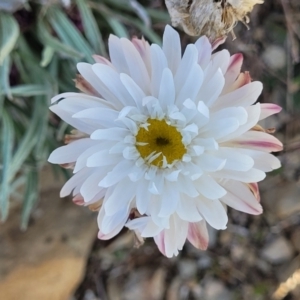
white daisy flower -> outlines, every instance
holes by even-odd
[[[212,54],[212,47],[207,38],[202,36],[195,44],[189,44],[182,56],[179,34],[168,25],[164,32],[162,48],[155,44],[150,45],[144,40],[135,39],[131,41],[111,35],[109,39],[110,60],[95,55],[96,64],[79,63],[77,67],[81,75],[77,79],[77,86],[85,93],[64,93],[53,98],[51,110],[78,131],[67,138],[67,145],[57,149],[48,157],[51,163],[61,164],[74,169],[74,175],[61,190],[61,197],[73,194],[75,204],[93,205],[100,209],[98,219],[100,239],[108,239],[116,235],[125,225],[143,237],[153,237],[162,253],[169,257],[177,254],[187,237],[192,244],[201,249],[206,249],[208,240],[206,222],[216,229],[225,229],[227,222],[226,205],[250,214],[259,214],[263,211],[258,200],[257,182],[263,180],[266,172],[280,167],[280,161],[268,152],[282,150],[282,143],[257,125],[258,121],[281,110],[277,105],[255,103],[262,90],[261,82],[252,82],[248,73],[241,73],[242,54],[231,55],[225,50]]]

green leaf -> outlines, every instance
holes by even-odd
[[[47,98],[41,96],[39,97],[38,97],[40,102],[39,109],[40,115],[44,116],[43,117],[39,119],[39,122],[38,127],[36,131],[37,142],[35,146],[34,152],[36,160],[42,162],[44,158],[45,160],[44,154],[45,150],[44,152],[45,141],[47,137],[48,125],[49,113],[50,111],[47,102]]]
[[[116,14],[110,9],[106,6],[102,5],[94,5],[95,9],[97,9],[99,13],[101,13],[105,19],[114,18],[126,24],[132,25],[140,30],[144,36],[148,38],[152,43],[155,43],[161,45],[161,40],[160,36],[155,33],[152,29],[139,20],[129,15],[123,14],[122,16],[121,14],[116,16]],[[127,6],[123,3],[118,3],[114,0],[112,0],[112,2],[111,3],[117,6],[127,7],[131,7],[127,4]],[[134,11],[132,7],[130,9]]]
[[[37,137],[36,132],[38,129],[39,123],[39,119],[45,117],[40,114],[40,108],[42,104],[39,98],[35,96],[34,103],[34,109],[31,121],[28,127],[24,136],[19,144],[14,156],[13,155],[12,161],[10,165],[9,172],[9,180],[13,179],[18,171],[22,166],[24,162],[31,152],[37,142]]]
[[[48,65],[51,61],[55,52],[55,51],[52,47],[48,46],[45,46],[42,53],[42,59],[40,63],[41,68],[42,67],[44,67],[48,66]]]
[[[132,8],[133,8],[135,12],[147,27],[151,27],[151,20],[148,13],[144,7],[144,6],[140,4],[137,0],[127,0],[127,1]]]
[[[48,30],[46,25],[43,20],[40,19],[38,23],[37,30],[38,36],[41,42],[47,46],[48,47],[64,55],[68,56],[72,58],[81,58],[83,55],[79,52],[73,49],[74,48],[70,45],[65,44],[61,42],[56,38],[51,35]]]
[[[1,219],[3,220],[7,219],[9,207],[10,183],[11,179],[9,172],[11,162],[14,143],[14,130],[13,123],[6,111],[3,111],[2,116],[2,167],[1,182],[0,201]]]
[[[23,84],[25,85],[20,85],[12,87],[10,91],[11,95],[17,97],[27,97],[39,95],[43,95],[47,94],[47,91],[44,85],[34,84]],[[1,91],[0,94],[1,95],[5,94]]]
[[[9,14],[2,11],[0,11],[0,64],[1,66],[4,60],[9,54],[13,49],[15,45],[19,35],[20,30],[18,24],[12,15]]]
[[[144,25],[141,21],[131,18],[127,16],[122,16],[122,18],[124,21],[125,22],[135,26],[137,28],[144,34],[144,36],[148,38],[152,43],[157,43],[155,44],[161,45],[162,42],[160,36],[157,34],[150,28]]]
[[[122,37],[128,38],[129,36],[127,31],[124,25],[115,18],[108,16],[106,19],[108,23],[112,29],[115,34],[116,35],[121,38]]]
[[[32,169],[34,170],[30,170],[28,174],[27,173],[26,189],[24,197],[22,214],[21,223],[21,228],[22,230],[26,230],[31,212],[34,206],[34,205],[38,199],[38,188],[39,180],[38,173],[36,169]]]
[[[132,6],[130,5],[128,1],[111,0],[105,0],[102,2],[106,2],[109,5],[114,6],[114,7],[119,9],[124,12],[125,11],[130,12],[134,12],[134,10]],[[117,12],[116,15],[118,14]]]
[[[9,56],[5,58],[2,64],[1,66],[0,64],[0,93],[1,95],[5,95],[10,99],[12,98],[11,93],[9,80],[10,66],[10,58]]]
[[[159,10],[155,9],[148,8],[146,10],[151,18],[154,20],[152,21],[162,22],[167,23],[165,24],[171,23],[170,16],[166,11]]]
[[[50,23],[61,40],[70,47],[74,47],[75,49],[83,54],[87,62],[92,63],[94,62],[92,56],[94,52],[86,41],[75,26],[61,10],[55,7],[52,7],[48,9],[47,15],[49,19]]]
[[[91,10],[86,1],[82,0],[76,0],[81,16],[83,24],[85,35],[90,44],[93,48],[96,54],[106,55],[105,45],[101,34],[94,16]]]

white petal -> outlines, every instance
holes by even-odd
[[[246,107],[253,104],[257,99],[261,93],[263,87],[261,82],[252,82],[250,83],[245,85],[238,89],[224,95],[220,96],[214,106],[214,109],[220,109],[232,106],[242,106]]]
[[[189,72],[184,80],[180,90],[177,90],[176,104],[181,106],[186,99],[190,99],[194,101],[201,87],[203,80],[203,72],[201,68],[198,64],[193,64],[190,69]]]
[[[109,37],[108,41],[109,49],[109,54],[111,61],[113,65],[117,69],[119,73],[123,73],[130,74],[128,66],[126,61],[121,43],[120,38],[117,37],[111,34]]]
[[[196,47],[194,45],[190,44],[189,44],[186,49],[178,67],[176,74],[174,77],[175,88],[177,93],[182,89],[183,85],[188,77],[190,73],[191,68],[198,64],[197,63],[198,52]]]
[[[196,48],[197,46],[198,52],[198,64],[202,67],[200,68],[205,69],[207,66],[211,58],[212,47],[207,37],[205,36],[201,36],[195,43]]]
[[[126,147],[123,151],[123,156],[125,159],[134,160],[138,159],[140,156],[140,155],[135,146],[131,146],[133,147]]]
[[[87,63],[77,63],[77,68],[79,72],[88,82],[88,83],[92,85],[94,89],[98,91],[103,97],[104,99],[110,101],[108,102],[113,102],[116,108],[122,108],[120,107],[122,106],[118,105],[119,101],[109,90],[96,75],[92,69],[92,65]]]
[[[207,119],[209,119],[209,114],[210,116],[209,110],[205,103],[203,101],[199,101],[197,106],[197,110]]]
[[[145,96],[145,94],[143,90],[137,85],[131,77],[126,74],[122,73],[121,75],[120,73],[120,79],[123,84],[131,96],[134,100],[138,108],[141,109],[142,107],[142,100]]]
[[[167,257],[172,257],[173,255],[177,256],[179,252],[177,250],[181,250],[186,239],[187,235],[188,227],[188,223],[181,220],[179,219],[174,216],[170,218],[170,229],[165,229],[165,252]]]
[[[146,94],[150,94],[150,80],[147,69],[139,53],[134,46],[129,40],[125,38],[121,38],[121,42],[125,58],[126,61],[128,66],[129,72],[129,74],[131,77],[140,87]]]
[[[58,148],[53,151],[48,159],[49,163],[62,164],[68,163],[72,162],[75,162],[80,155],[88,148],[96,145],[97,143],[98,142],[92,140],[89,138],[81,138],[83,139],[76,140],[70,143],[69,144]]]
[[[227,194],[220,200],[229,206],[237,210],[250,214],[257,215],[262,213],[262,208],[258,201],[250,190],[246,185],[242,183],[237,181],[229,180],[223,184],[224,188],[227,190]]]
[[[126,160],[122,160],[119,164],[114,167],[112,171],[108,173],[106,177],[99,183],[99,186],[104,187],[108,187],[112,186],[121,180],[125,177],[128,176],[128,172],[129,174],[131,169],[134,166],[132,161]]]
[[[222,169],[225,165],[226,163],[226,159],[222,158],[219,158],[213,155],[204,153],[203,154],[196,158],[197,165],[202,169],[209,172],[215,172]]]
[[[158,95],[158,99],[162,108],[165,109],[169,106],[174,104],[175,100],[175,87],[172,72],[167,68],[163,70],[162,77],[160,83],[159,91]]]
[[[235,118],[226,118],[218,120],[209,123],[198,133],[201,133],[201,137],[208,138],[212,137],[216,140],[218,141],[218,140],[223,138],[235,131],[239,128],[239,123],[237,119]]]
[[[228,68],[230,60],[230,55],[228,51],[229,50],[224,49],[224,50],[219,51],[214,54],[213,54],[211,59],[213,63],[213,67],[218,68],[220,68],[222,72],[222,74],[225,74]]]
[[[181,192],[191,197],[195,197],[199,195],[198,191],[196,189],[192,180],[188,177],[181,174],[180,173],[177,183],[177,187],[180,191]]]
[[[98,64],[93,64],[92,69],[96,75],[111,93],[114,95],[118,102],[117,101],[116,105],[130,106],[135,105],[135,102],[131,96],[125,88],[120,79],[120,74],[110,67],[106,65]]]
[[[101,233],[105,235],[114,233],[115,234],[116,234],[121,231],[121,230],[124,226],[128,218],[129,213],[128,208],[125,208],[120,210],[115,214],[111,216],[106,215],[104,207],[102,207],[99,213],[98,218],[98,225],[101,232]]]
[[[125,136],[130,134],[130,132],[128,129],[115,127],[115,128],[98,129],[91,134],[91,139],[98,140],[108,140],[119,141],[125,138]]]
[[[87,160],[91,155],[95,153],[104,149],[112,147],[114,142],[110,142],[106,143],[98,142],[97,145],[94,146],[89,148],[82,152],[82,153],[77,159],[73,173],[77,173],[80,170],[86,166]]]
[[[162,203],[162,201],[161,196],[151,194],[151,198],[149,202],[149,207],[147,211],[147,213],[149,216],[150,214],[153,221],[156,225],[160,227],[167,228],[169,227],[169,218],[167,217],[159,217],[159,214],[158,216]]]
[[[219,200],[210,200],[203,197],[199,198],[198,200],[197,198],[197,206],[199,211],[202,215],[205,220],[214,228],[219,230],[220,229],[226,229],[226,225],[228,221],[228,218],[225,210],[223,206]]]
[[[280,160],[278,158],[271,154],[261,151],[254,150],[250,149],[244,149],[240,148],[236,150],[243,154],[250,156],[254,161],[254,163],[253,167],[257,169],[261,170],[265,172],[269,172],[276,169],[280,168],[281,164]]]
[[[150,48],[151,54],[151,68],[152,72],[151,77],[151,88],[152,94],[154,97],[158,97],[160,88],[163,71],[168,68],[168,64],[167,59],[163,51],[158,45],[154,44],[152,44]]]
[[[226,165],[225,163],[224,169],[230,170],[243,171],[247,171],[251,169],[254,165],[254,161],[251,155],[247,155],[243,154],[237,149],[224,147],[220,147],[218,151],[217,151],[212,155],[214,155],[219,158],[227,160],[226,161]]]
[[[126,178],[117,183],[114,187],[113,187],[109,189],[113,189],[110,195],[109,196],[105,196],[104,202],[104,206],[105,212],[108,216],[111,216],[115,214],[120,210],[127,208],[133,199],[135,195],[135,184],[131,182],[128,178]]]
[[[210,121],[213,122],[214,122],[221,119],[225,119],[229,117],[237,119],[240,125],[244,125],[247,121],[249,119],[247,111],[248,110],[243,107],[229,107],[217,111],[211,114]]]
[[[103,189],[99,187],[98,184],[103,177],[104,176],[103,172],[101,172],[93,171],[95,172],[88,177],[86,179],[83,183],[80,189],[80,192],[86,202],[88,202],[94,198],[94,196],[98,194],[98,193]]]
[[[162,197],[162,205],[159,212],[159,216],[162,217],[168,217],[175,212],[177,206],[179,201],[180,201],[180,196],[179,192],[176,188],[174,184],[173,186],[170,182],[166,182],[164,187],[164,191],[161,197]]]
[[[95,125],[99,128],[100,127],[115,127],[119,125],[121,125],[115,122],[115,121],[118,117],[118,112],[114,110],[106,108],[97,107],[95,108],[91,108],[80,111],[72,116],[73,118],[80,119],[87,119],[92,120]]]
[[[162,229],[162,228],[158,226],[152,221],[151,217],[141,217],[130,221],[126,223],[126,227],[127,227],[131,230],[133,230],[138,231],[141,235],[141,236],[145,238],[149,237],[153,237],[160,233]]]
[[[190,222],[197,222],[201,220],[202,220],[202,218],[197,209],[196,202],[194,198],[191,198],[185,195],[181,195],[181,198],[178,204],[176,211],[179,217],[183,220]]]
[[[144,180],[139,181],[136,188],[136,203],[137,209],[141,215],[145,214],[145,213],[147,210],[149,203],[151,194],[147,191],[148,185],[148,181]]]
[[[171,26],[167,25],[164,32],[163,39],[163,47],[162,47],[168,62],[168,66],[171,70],[173,74],[175,74],[179,65],[181,58],[181,47],[180,38],[178,32],[174,30]]]
[[[244,125],[240,126],[237,130],[229,135],[228,135],[222,139],[219,140],[219,142],[224,142],[239,136],[246,132],[255,126],[259,120],[260,112],[260,105],[259,103],[257,104],[246,108],[248,116],[247,121]]]
[[[201,138],[195,138],[194,140],[195,144],[203,147],[207,150],[217,150],[219,148],[218,144],[214,138],[205,138],[207,139]]]
[[[195,180],[195,185],[198,191],[205,197],[209,199],[218,199],[222,197],[226,194],[226,190],[221,186],[210,176],[206,175],[202,175],[196,182]]]
[[[60,105],[56,104],[49,107],[49,109],[67,123],[73,127],[84,133],[91,134],[97,127],[93,124],[89,124],[83,120],[80,120],[72,118],[72,115],[75,113],[72,111],[66,111],[65,107],[63,107]]]
[[[109,154],[109,150],[103,150],[93,154],[87,159],[86,166],[89,167],[100,167],[112,165],[116,165],[122,158],[120,155],[116,154]]]
[[[224,77],[220,69],[219,69],[213,74],[214,75],[210,78],[204,76],[204,81],[199,92],[197,96],[197,101],[202,101],[209,107],[211,107],[216,101],[220,95],[223,89],[225,81]]]
[[[83,182],[92,172],[90,169],[86,168],[84,168],[79,172],[74,175],[65,183],[60,192],[60,197],[65,197],[71,193],[77,186],[79,190]],[[79,192],[75,193],[73,194],[79,194],[77,193]]]
[[[224,169],[216,172],[212,175],[217,178],[225,178],[232,179],[247,183],[258,182],[263,180],[266,176],[265,172],[262,171],[257,169],[252,168],[248,171],[245,172],[232,170],[228,170]]]

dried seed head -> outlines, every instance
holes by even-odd
[[[169,12],[171,17],[172,25],[175,26],[181,25],[186,33],[193,36],[206,35],[212,42],[221,37],[226,36],[230,31],[234,37],[233,29],[239,20],[246,25],[249,21],[248,15],[252,10],[254,5],[263,3],[263,0],[165,0]]]

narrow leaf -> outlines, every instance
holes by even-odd
[[[32,170],[27,174],[26,189],[24,197],[22,213],[21,224],[21,228],[22,230],[26,230],[31,212],[34,206],[38,199],[38,184],[39,182],[38,173],[36,169]]]
[[[83,24],[85,35],[90,44],[95,52],[96,53],[102,55],[106,55],[106,52],[103,39],[94,16],[87,2],[83,0],[76,0],[80,12]]]
[[[55,52],[53,48],[49,46],[45,46],[42,53],[42,59],[40,65],[41,67],[45,67],[48,66],[48,65],[51,61]]]
[[[2,64],[1,66],[0,64],[0,93],[1,95],[5,95],[10,99],[12,98],[11,93],[9,80],[10,66],[10,58],[8,55],[4,60]]]
[[[13,123],[11,119],[5,110],[2,115],[2,170],[1,179],[0,200],[1,218],[4,222],[8,215],[9,206],[10,184],[11,179],[9,175],[9,170],[11,162],[14,142],[14,132]]]
[[[14,47],[20,32],[18,24],[12,15],[9,14],[2,11],[0,11],[0,64],[1,66],[3,62],[6,57],[7,57]]]
[[[87,62],[93,63],[92,54],[93,56],[94,52],[83,37],[75,26],[61,10],[57,8],[49,8],[47,15],[49,16],[49,20],[52,26],[59,37],[63,42],[69,46],[73,47],[84,55]]]
[[[43,117],[40,113],[39,111],[41,103],[39,98],[35,96],[34,105],[34,110],[32,118],[30,123],[24,136],[19,144],[14,156],[13,155],[12,161],[10,165],[9,172],[9,177],[8,175],[9,180],[12,180],[15,176],[18,171],[22,166],[22,165],[36,144],[37,140],[36,132],[38,128],[39,123],[39,119]]]
[[[110,16],[109,15],[106,19],[112,29],[112,30],[115,34],[116,35],[121,38],[122,37],[128,38],[129,36],[127,31],[124,25],[115,18],[113,18]]]
[[[39,95],[43,95],[47,94],[47,90],[46,90],[44,85],[34,84],[23,84],[25,85],[20,85],[12,87],[10,91],[11,95],[15,97],[27,97]],[[0,96],[4,94],[1,90],[0,92]]]
[[[74,48],[70,45],[65,44],[61,42],[50,34],[43,20],[39,20],[37,28],[38,37],[42,42],[44,44],[56,51],[64,55],[74,58],[81,58],[82,54],[79,52],[73,49]]]

